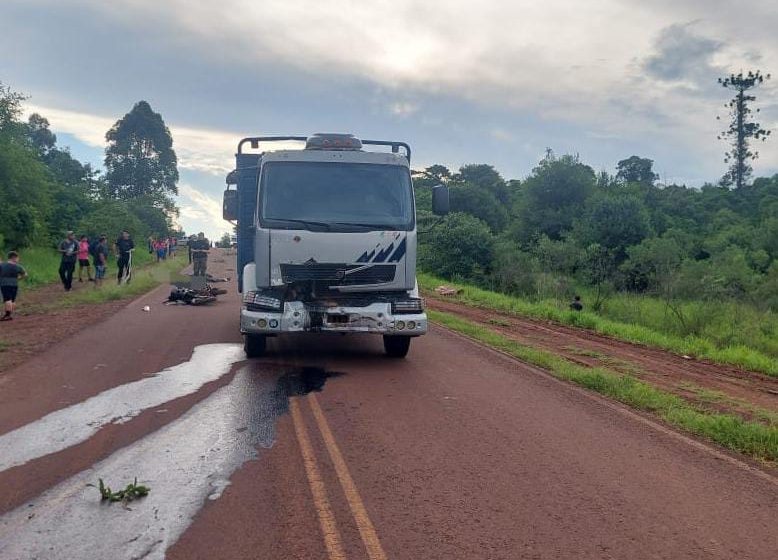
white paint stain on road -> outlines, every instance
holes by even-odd
[[[52,488],[31,501],[0,517],[0,558],[61,560],[110,558],[115,560],[162,559],[168,547],[175,543],[207,500],[216,500],[229,485],[232,474],[246,461],[257,457],[258,448],[268,448],[276,441],[276,420],[288,411],[289,397],[322,390],[328,377],[340,374],[319,369],[280,364],[252,362],[242,367],[228,385],[217,390],[178,419]],[[115,489],[136,479],[151,488],[149,495],[124,507],[121,503],[101,503],[98,489],[86,485],[97,484],[99,477]]]
[[[144,410],[197,391],[206,383],[216,380],[229,372],[234,364],[244,359],[242,347],[237,344],[210,344],[196,347],[190,360],[164,370],[144,379],[116,387],[101,393],[82,402],[51,413],[36,421],[0,436],[0,471],[21,465],[33,459],[59,451],[85,441],[107,424],[125,422],[139,414]]]
[[[178,539],[207,499],[216,499],[228,484],[230,476],[243,462],[256,456],[258,447],[269,447],[275,440],[275,420],[287,410],[286,386],[278,383],[278,375],[253,374],[248,365],[240,371],[229,385],[218,390],[177,420],[47,491],[32,501],[0,517],[0,558],[44,558],[51,560],[82,558],[145,559],[163,559],[166,549]],[[113,487],[122,487],[135,478],[152,489],[149,495],[124,507],[121,503],[101,503],[98,490],[86,484],[96,484],[100,477]]]

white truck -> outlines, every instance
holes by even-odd
[[[235,170],[228,175],[223,207],[223,218],[237,224],[238,289],[243,295],[239,322],[248,358],[265,354],[267,338],[292,333],[369,333],[382,335],[387,356],[405,357],[412,338],[427,333],[427,319],[416,279],[417,234],[415,204],[410,169],[411,148],[405,142],[361,140],[349,134],[315,134],[311,136],[281,136],[244,138],[238,145]],[[449,211],[448,189],[442,185],[433,188],[433,212],[443,215]],[[260,144],[283,143],[284,149],[260,151]],[[364,146],[379,146],[378,151],[365,151]],[[299,145],[302,149],[288,149],[290,145]]]

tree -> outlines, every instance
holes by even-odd
[[[732,149],[726,153],[724,161],[730,165],[730,169],[722,179],[722,183],[726,185],[735,184],[738,189],[742,188],[747,182],[752,172],[752,168],[749,162],[758,158],[759,153],[750,149],[750,140],[765,141],[770,134],[770,130],[763,129],[759,123],[751,121],[753,111],[749,106],[757,97],[747,94],[748,91],[762,84],[764,80],[770,78],[770,74],[763,76],[757,69],[756,73],[750,70],[746,76],[741,72],[725,78],[719,78],[718,82],[725,88],[734,90],[737,94],[724,106],[730,110],[730,124],[727,130],[723,131],[717,138],[731,141]]]
[[[452,212],[464,212],[480,219],[487,223],[493,232],[497,233],[504,229],[509,220],[508,209],[490,191],[482,187],[468,183],[454,184],[450,189],[451,207]]]
[[[613,254],[604,246],[594,243],[585,248],[581,261],[581,274],[584,280],[589,284],[594,287],[594,299],[591,305],[592,309],[596,312],[600,311],[604,303],[612,292],[613,288],[612,278],[615,270],[615,262]]]
[[[646,158],[641,158],[634,155],[626,159],[622,160],[617,163],[617,170],[616,179],[621,182],[626,183],[637,183],[653,185],[659,177],[653,170],[653,160]]]
[[[592,168],[580,162],[577,156],[567,155],[557,158],[550,152],[533,171],[533,174],[522,183],[522,192],[517,210],[518,219],[514,221],[514,235],[521,242],[526,244],[543,234],[554,240],[562,239],[563,233],[571,228],[575,219],[580,215],[586,201],[596,190],[596,177]]]
[[[469,164],[461,167],[459,171],[454,177],[454,181],[461,183],[466,183],[487,191],[499,200],[503,204],[509,203],[510,199],[510,192],[505,181],[493,166],[485,164]]]
[[[33,113],[28,119],[27,128],[27,134],[33,149],[37,152],[39,156],[44,157],[53,149],[56,143],[56,136],[49,128],[50,125],[48,120],[37,113]]]
[[[464,213],[451,213],[440,224],[423,237],[419,252],[419,264],[422,269],[433,272],[447,278],[461,278],[475,280],[481,280],[488,271],[493,259],[494,238],[488,227],[483,221]]]
[[[639,243],[648,236],[651,230],[648,213],[642,201],[633,196],[617,194],[598,197],[590,204],[590,209],[583,218],[577,222],[574,231],[576,236],[588,244],[597,243],[611,251],[617,262],[622,262],[626,257],[626,248]]]
[[[31,150],[26,137],[24,124],[20,122],[22,95],[14,92],[10,88],[0,83],[0,240],[10,248],[20,248],[45,238],[46,223],[51,211],[51,196],[52,184],[45,165],[37,158],[35,152]]]
[[[171,195],[177,194],[177,182],[179,177],[177,167],[177,158],[172,146],[172,137],[160,114],[154,112],[146,101],[140,101],[106,133],[107,145],[105,158],[106,178],[111,194],[117,199],[130,200],[142,197],[153,200],[154,205],[171,211],[174,207]]]
[[[440,164],[436,164],[426,168],[423,172],[419,173],[425,177],[432,180],[436,184],[446,183],[451,177],[451,171],[446,167]]]
[[[5,86],[0,81],[0,134],[9,135],[12,131],[11,129],[16,127],[18,117],[21,113],[21,102],[25,100],[25,96],[11,90],[9,86]]]

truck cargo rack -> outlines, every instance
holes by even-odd
[[[303,136],[263,136],[261,137],[251,137],[243,138],[238,144],[238,154],[244,153],[243,148],[245,144],[250,144],[251,149],[259,149],[260,142],[275,142],[292,141],[307,142],[309,137]],[[398,141],[372,140],[361,140],[362,145],[386,146],[391,147],[391,153],[399,153],[399,149],[403,148],[405,152],[405,156],[410,164],[411,158],[411,148],[406,142]]]

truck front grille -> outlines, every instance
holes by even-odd
[[[388,283],[394,280],[397,266],[393,264],[377,264],[366,267],[362,264],[316,263],[308,264],[280,264],[283,283],[290,283],[304,281],[319,281],[326,282],[332,285],[355,285]],[[363,269],[347,274],[347,271],[362,268]]]

